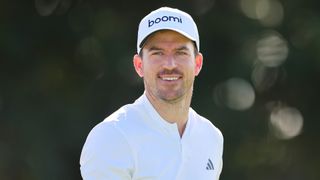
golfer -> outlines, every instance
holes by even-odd
[[[198,31],[196,24],[190,15],[180,10],[167,7],[162,7],[152,12],[143,18],[139,25],[137,43],[137,53],[133,58],[133,65],[138,75],[143,79],[145,91],[134,103],[123,106],[92,129],[87,138],[80,157],[80,167],[82,178],[86,180],[218,180],[222,169],[223,137],[221,133],[210,121],[196,113],[190,106],[191,102],[195,77],[201,72],[203,57],[199,51],[200,47]]]

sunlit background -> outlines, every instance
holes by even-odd
[[[177,7],[190,13],[198,24],[200,35],[201,51],[204,56],[204,66],[201,73],[196,79],[192,107],[201,114],[209,119],[222,131],[225,138],[224,151],[224,167],[220,180],[320,180],[320,142],[320,118],[318,109],[320,101],[320,0],[226,0],[148,1],[144,0],[130,1],[119,0],[113,2],[98,0],[35,0],[18,2],[6,0],[1,0],[0,5],[0,180],[80,179],[79,162],[80,152],[86,137],[91,128],[121,106],[132,102],[142,94],[143,90],[142,80],[137,76],[132,65],[132,58],[135,52],[137,28],[140,19],[150,11],[161,6]]]

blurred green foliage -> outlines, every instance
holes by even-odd
[[[208,118],[223,132],[225,139],[224,168],[220,180],[315,180],[320,179],[319,132],[320,52],[320,2],[315,0],[202,0],[148,1],[144,0],[130,1],[119,0],[113,2],[98,0],[89,1],[81,0],[38,0],[17,2],[2,0],[0,6],[0,180],[80,179],[79,160],[81,149],[87,135],[91,128],[121,106],[132,102],[143,93],[143,84],[134,71],[132,64],[132,58],[135,52],[137,28],[141,18],[150,11],[161,6],[171,6],[185,10],[193,16],[198,25],[201,41],[201,50],[204,55],[204,66],[200,75],[196,80],[192,105],[196,111]],[[257,68],[257,58],[264,60],[282,60],[277,66]],[[240,101],[230,102],[230,86]],[[233,78],[241,79],[235,87],[223,82],[235,82]],[[281,107],[290,107],[288,111],[281,111]],[[286,120],[277,124],[278,117]],[[249,96],[255,102],[247,101]],[[251,85],[254,91],[250,90]]]

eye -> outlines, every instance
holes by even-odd
[[[162,51],[155,51],[150,54],[155,55],[156,55],[160,56],[164,54]]]
[[[177,51],[176,54],[179,55],[187,55],[190,54],[186,51]]]

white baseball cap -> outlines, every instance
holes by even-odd
[[[199,36],[197,26],[191,16],[185,12],[181,11],[182,10],[166,7],[162,7],[153,11],[144,17],[141,21],[139,25],[138,31],[137,46],[137,53],[139,53],[142,48],[147,37],[151,34],[159,30],[172,30],[177,32],[183,35],[191,40],[195,42],[198,50],[200,49]]]

